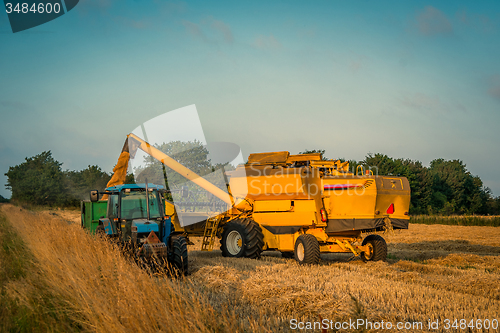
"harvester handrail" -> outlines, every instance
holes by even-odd
[[[180,175],[196,184],[209,192],[229,205],[233,206],[232,198],[229,194],[192,171],[158,149],[139,137],[131,133],[126,137],[136,140],[139,144],[138,148],[170,168]]]

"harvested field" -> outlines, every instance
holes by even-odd
[[[37,272],[52,294],[63,300],[64,310],[74,318],[84,331],[107,332],[143,331],[148,332],[240,332],[289,331],[292,319],[304,322],[318,322],[323,319],[339,322],[362,320],[374,323],[409,323],[411,328],[398,330],[413,332],[445,332],[445,320],[465,319],[468,325],[471,320],[500,320],[500,228],[410,224],[411,229],[384,236],[389,244],[389,262],[364,263],[346,254],[321,254],[322,262],[316,266],[298,266],[294,260],[281,258],[280,252],[264,252],[261,260],[222,258],[219,251],[201,252],[198,239],[190,248],[190,275],[185,279],[172,280],[164,276],[151,276],[123,258],[112,244],[88,235],[76,224],[66,222],[78,220],[78,211],[73,218],[42,212],[33,213],[10,205],[3,205],[2,210],[33,255]],[[348,328],[338,330],[329,328],[327,332],[368,332],[381,330],[363,326],[356,329]],[[19,290],[8,295],[20,299],[25,288],[13,286]],[[431,330],[428,326],[428,320],[439,321],[439,329]]]

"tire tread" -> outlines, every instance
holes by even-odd
[[[244,251],[241,256],[253,259],[261,258],[260,257],[264,243],[264,238],[261,227],[253,220],[249,218],[243,218],[241,219],[236,219],[228,223],[224,227],[226,231],[229,228],[233,228],[238,229],[242,228],[243,233],[242,238],[246,240],[244,246]],[[224,238],[221,242],[221,247],[223,257],[231,257],[224,245]],[[223,232],[223,239],[225,235],[225,232]]]
[[[372,258],[368,261],[386,261],[387,259],[387,246],[386,242],[382,236],[373,234],[369,235],[363,240],[362,245],[366,245],[369,241],[372,244],[374,253]],[[361,255],[364,256],[364,254]]]
[[[175,269],[179,271],[180,275],[187,275],[188,271],[188,258],[187,243],[185,237],[181,236],[172,236],[171,245],[171,251],[169,254],[169,262],[173,265]]]
[[[319,243],[315,236],[310,234],[303,234],[297,239],[295,248],[297,247],[297,242],[302,242],[304,247],[304,258],[302,262],[298,260],[295,250],[295,259],[301,264],[318,264],[320,260],[320,254]]]

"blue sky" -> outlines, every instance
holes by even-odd
[[[25,158],[49,149],[65,169],[77,170],[96,164],[109,172],[115,163],[127,134],[140,124],[165,112],[196,103],[207,141],[229,141],[240,145],[244,156],[254,152],[286,150],[296,153],[305,149],[325,149],[328,157],[362,160],[368,152],[422,161],[426,165],[435,158],[461,159],[473,174],[479,175],[495,195],[500,195],[500,178],[497,171],[500,153],[500,2],[314,1],[198,1],[194,2],[81,0],[74,10],[48,23],[16,34],[12,33],[5,12],[0,13],[0,170],[2,175]],[[0,194],[9,198],[11,193],[2,186]]]

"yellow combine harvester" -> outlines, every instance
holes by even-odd
[[[321,154],[291,155],[287,152],[259,153],[250,155],[247,164],[238,166],[234,171],[226,173],[228,180],[228,194],[135,135],[130,133],[109,186],[123,183],[129,158],[139,148],[173,170],[225,202],[227,209],[211,213],[182,212],[184,218],[191,216],[201,222],[181,227],[174,204],[165,200],[165,211],[172,219],[176,232],[189,236],[203,236],[202,250],[212,250],[215,237],[220,237],[223,256],[257,258],[266,250],[278,250],[285,257],[293,257],[300,263],[319,263],[320,253],[351,252],[366,261],[387,259],[387,244],[380,235],[371,234],[363,239],[362,234],[389,229],[407,229],[409,220],[410,187],[407,179],[403,177],[379,176],[366,172],[361,167],[361,175],[350,173],[348,162],[321,160]]]

